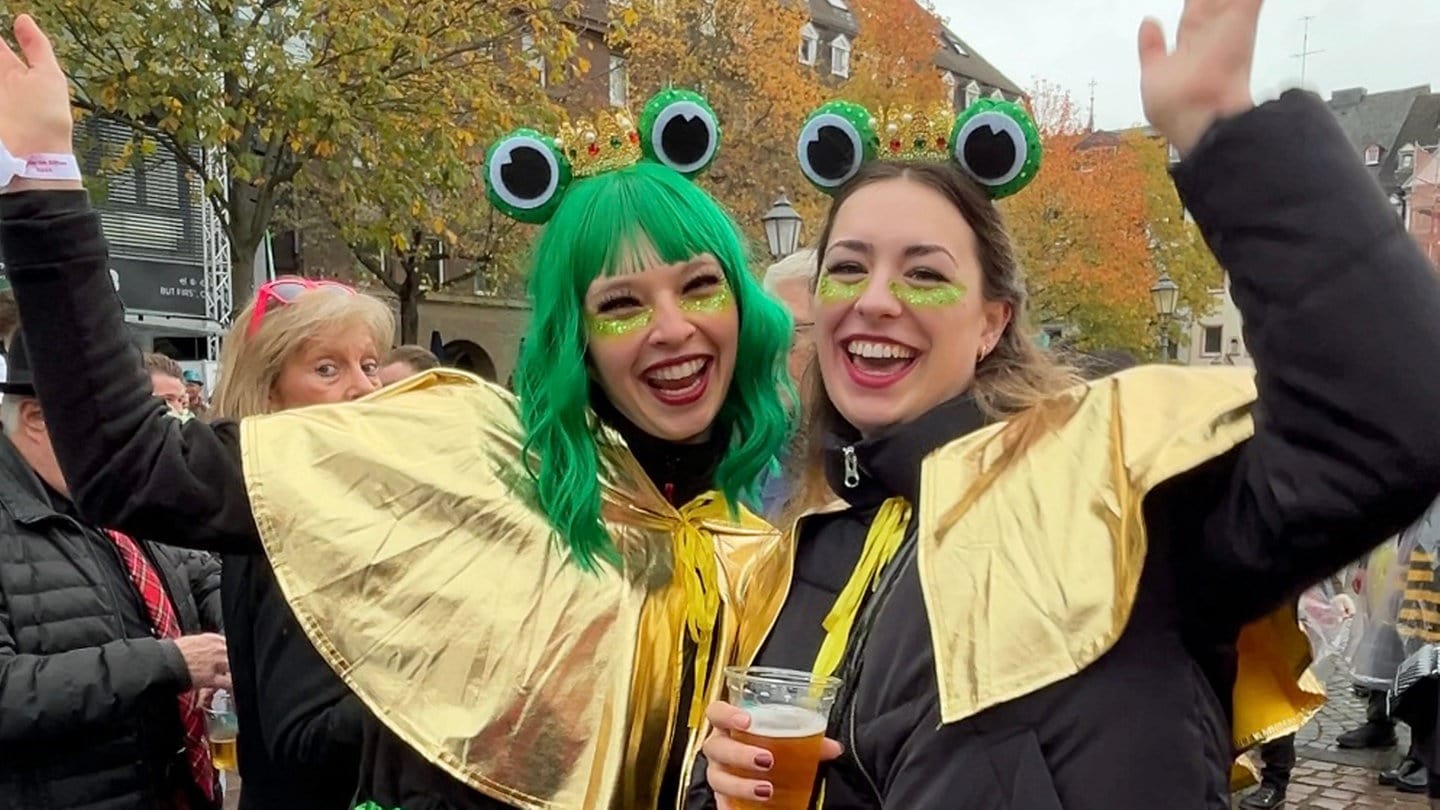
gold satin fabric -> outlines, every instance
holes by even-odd
[[[750,660],[773,621],[790,581],[791,551],[777,531],[746,512],[734,523],[722,498],[708,494],[677,511],[665,502],[613,431],[601,430],[604,519],[624,563],[588,574],[575,565],[536,506],[520,458],[522,434],[514,397],[462,372],[436,371],[383,390],[355,403],[307,408],[246,420],[241,425],[244,465],[255,521],[282,590],[312,643],[381,722],[427,759],[476,790],[520,808],[634,809],[658,807],[658,790],[675,722],[685,723],[689,706],[678,706],[686,635],[687,588],[674,556],[681,535],[702,536],[714,549],[720,595],[709,684],[696,684],[706,697],[719,696],[722,667]],[[691,761],[705,728],[690,732],[685,761]]]
[[[918,566],[932,630],[943,723],[956,722],[1076,674],[1109,650],[1124,630],[1134,604],[1147,546],[1142,500],[1156,486],[1230,450],[1253,435],[1251,409],[1256,395],[1250,370],[1139,367],[1096,382],[1012,420],[982,429],[939,449],[925,460],[922,473]],[[1310,650],[1290,608],[1246,627],[1240,638],[1233,735],[1238,750],[1296,729],[1324,704],[1323,691],[1304,677]]]

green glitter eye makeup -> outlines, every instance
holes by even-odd
[[[835,281],[828,272],[821,276],[818,287],[818,294],[821,301],[825,303],[833,303],[857,299],[862,294],[868,285],[868,277],[854,283],[844,283]]]
[[[647,326],[653,319],[654,312],[652,308],[647,307],[630,316],[622,318],[605,318],[601,316],[586,314],[586,322],[589,333],[593,336],[600,338],[624,336],[635,332]]]
[[[722,284],[711,293],[702,297],[691,298],[683,300],[680,305],[682,310],[692,313],[701,314],[713,313],[725,310],[732,304],[733,298],[728,285]]]
[[[608,317],[596,314],[587,314],[585,318],[587,329],[590,335],[597,338],[608,338],[629,335],[647,327],[654,319],[655,313],[653,307],[646,307],[624,317]],[[682,311],[692,314],[710,314],[720,312],[732,306],[734,301],[731,291],[727,285],[722,284],[709,294],[681,300],[679,306]]]
[[[890,292],[904,304],[915,307],[940,307],[951,306],[963,300],[967,289],[962,285],[957,283],[946,283],[938,286],[918,288],[899,281],[892,281],[889,285]]]

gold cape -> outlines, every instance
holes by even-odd
[[[1076,674],[1108,651],[1122,634],[1134,604],[1147,547],[1142,501],[1158,485],[1223,454],[1253,436],[1254,381],[1250,370],[1141,367],[1100,380],[1014,419],[971,433],[933,452],[923,464],[920,497],[918,567],[931,627],[942,721],[951,724]],[[1323,689],[1307,671],[1310,650],[1291,606],[1244,628],[1238,642],[1239,663],[1234,691],[1233,743],[1238,751],[1297,730],[1324,702]]]
[[[603,517],[624,563],[589,574],[578,568],[529,497],[516,402],[509,393],[463,373],[443,371],[422,375],[353,403],[305,408],[241,422],[244,469],[255,521],[281,588],[304,630],[327,661],[386,727],[430,761],[474,789],[520,808],[655,809],[674,724],[686,722],[689,706],[680,706],[686,598],[675,563],[677,536],[701,537],[716,553],[721,606],[711,673],[752,658],[778,611],[790,577],[790,547],[771,526],[745,512],[735,523],[721,498],[704,495],[677,511],[656,491],[616,433],[601,430]],[[691,731],[685,762],[690,763],[704,728]],[[712,673],[708,698],[719,697],[720,678]]]

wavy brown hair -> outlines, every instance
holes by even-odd
[[[992,351],[978,363],[970,392],[985,415],[998,420],[1009,419],[1081,383],[1075,371],[1035,344],[1026,317],[1028,296],[1022,271],[1000,210],[983,189],[951,163],[869,162],[834,198],[817,245],[819,265],[822,269],[837,214],[854,193],[872,184],[903,178],[937,191],[955,207],[974,232],[981,273],[981,293],[986,301],[1007,303],[1012,315]],[[858,441],[860,432],[840,415],[824,388],[817,359],[812,359],[804,381],[808,406],[798,440],[798,462],[788,471],[797,484],[785,509],[785,525],[805,511],[834,499],[824,477],[823,454],[827,433]]]

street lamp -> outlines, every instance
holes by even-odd
[[[777,260],[796,252],[799,245],[802,220],[798,213],[793,207],[782,188],[780,195],[762,218],[764,225],[770,254]]]
[[[1160,277],[1150,291],[1160,324],[1162,356],[1165,363],[1170,361],[1168,328],[1169,321],[1173,318],[1177,307],[1179,294],[1179,287],[1166,273],[1162,273]]]

